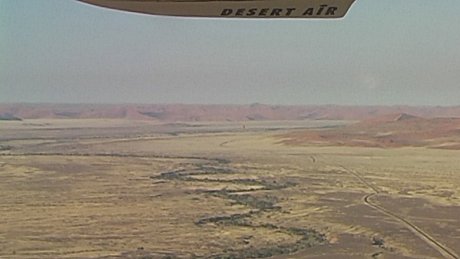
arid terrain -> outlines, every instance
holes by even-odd
[[[423,147],[439,149],[452,149],[456,150],[460,149],[460,118],[423,118],[404,113],[399,114],[391,114],[375,118],[365,120],[342,127],[335,128],[328,130],[323,129],[292,132],[284,135],[285,140],[283,143],[295,145],[304,143],[321,145],[344,146],[379,147],[383,148],[392,147]]]
[[[338,117],[345,120],[308,120],[292,118],[280,120],[247,118],[243,121],[236,120],[155,120],[143,118],[58,118],[54,116],[29,119],[9,111],[8,120],[0,121],[0,258],[306,258],[460,258],[460,150],[460,122],[454,118],[421,117],[392,111],[386,115],[368,116],[357,123],[354,117]]]
[[[41,119],[127,119],[168,122],[181,121],[248,121],[279,120],[355,120],[359,121],[403,113],[425,118],[441,118],[460,117],[460,106],[443,107],[439,106],[362,106],[316,105],[305,106],[295,105],[271,105],[256,103],[248,105],[210,105],[188,104],[83,104],[13,104],[0,104],[0,120]]]

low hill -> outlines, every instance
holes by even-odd
[[[21,121],[22,119],[13,115],[9,113],[7,113],[1,114],[0,112],[0,121]]]
[[[332,105],[310,106],[286,106],[257,104],[247,105],[204,105],[182,104],[150,104],[146,105],[120,104],[0,104],[0,114],[8,114],[17,118],[30,119],[53,118],[78,119],[87,118],[102,119],[124,119],[170,121],[237,121],[260,120],[303,120],[307,119],[320,120],[367,120],[389,114],[408,114],[425,118],[444,117],[460,117],[460,106],[454,107],[422,107],[400,106],[342,106]],[[403,115],[402,120],[408,119]]]
[[[439,148],[460,149],[460,118],[424,118],[404,113],[398,114],[391,114],[364,120],[357,123],[344,126],[339,128],[311,130],[300,131],[282,135],[283,143],[291,145],[313,144],[324,145],[361,146],[370,147],[400,147],[409,146]]]

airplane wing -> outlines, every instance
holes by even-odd
[[[245,18],[341,18],[345,16],[355,0],[77,0],[79,1],[103,7],[127,11],[147,14],[173,16],[198,17]]]

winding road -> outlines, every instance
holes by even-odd
[[[369,194],[368,194],[363,197],[363,202],[368,206],[393,219],[411,231],[415,235],[421,239],[431,247],[440,253],[444,258],[449,259],[459,259],[459,256],[451,249],[445,245],[438,241],[432,236],[423,230],[419,227],[412,223],[407,219],[377,204],[372,201],[372,197],[376,196],[381,192],[377,186],[372,183],[368,181],[357,172],[340,165],[343,170],[357,179],[363,184],[373,191]]]

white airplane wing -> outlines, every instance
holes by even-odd
[[[133,12],[148,14],[174,16],[197,17],[249,18],[340,18],[345,16],[355,0],[79,0],[79,1],[103,7]]]

